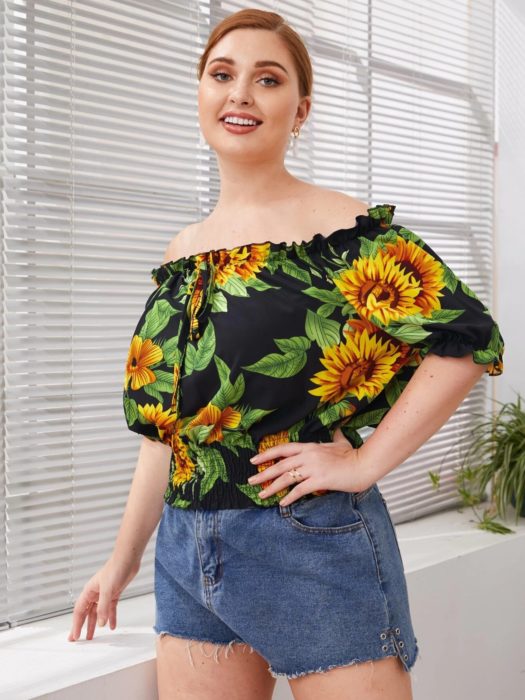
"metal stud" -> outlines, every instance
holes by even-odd
[[[400,633],[400,628],[398,627],[396,628],[395,629],[395,633],[399,635]]]
[[[387,651],[388,649],[388,645],[383,645],[382,648],[383,651]]]
[[[408,659],[408,655],[406,653],[405,655],[404,653],[403,657],[406,661]]]
[[[385,634],[384,632],[380,634],[380,638],[382,639],[386,639],[386,635],[387,637],[386,632]]]
[[[404,643],[403,641],[399,641],[399,645],[400,647],[404,647]]]

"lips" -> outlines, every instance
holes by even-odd
[[[260,120],[255,117],[254,116],[247,113],[225,113],[220,119],[220,121],[224,121],[227,117],[232,117],[242,119],[248,119],[256,122],[257,125],[261,124],[263,120]]]

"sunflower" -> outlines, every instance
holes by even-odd
[[[442,290],[445,285],[443,276],[444,272],[444,267],[442,263],[420,247],[414,242],[398,236],[395,243],[387,243],[387,250],[401,265],[405,272],[411,273],[420,286],[420,292],[416,300],[416,304],[423,316],[429,317],[435,309],[441,308],[439,297],[443,296]]]
[[[438,290],[443,289],[443,266],[434,257],[412,242],[398,237],[395,243],[388,244],[386,251],[380,248],[374,258],[363,256],[353,261],[353,267],[344,271],[333,281],[359,315],[370,320],[373,316],[381,323],[385,325],[392,321],[397,321],[408,315],[419,313],[427,317],[435,310],[441,308],[439,297],[444,295]]]
[[[188,482],[192,477],[195,472],[196,466],[189,454],[186,443],[180,438],[179,431],[177,430],[173,433],[171,442],[174,462],[175,467],[172,472],[171,477],[171,484],[176,488]]]
[[[176,415],[172,413],[170,408],[163,410],[163,405],[159,402],[156,406],[152,404],[147,404],[143,405],[137,404],[137,408],[139,412],[147,422],[156,425],[160,439],[164,441],[165,437],[165,433],[170,433],[177,419]]]
[[[350,394],[361,400],[366,397],[370,399],[379,393],[395,374],[396,361],[401,354],[396,344],[389,339],[383,341],[376,333],[370,333],[367,328],[346,334],[346,342],[324,348],[320,361],[326,369],[315,374],[310,380],[320,387],[308,390],[310,394],[320,396],[323,402],[337,403]]]
[[[154,382],[156,377],[150,366],[159,362],[163,357],[162,349],[148,338],[144,340],[138,335],[134,335],[129,350],[125,370],[125,378],[124,387],[127,391],[130,381],[133,390],[137,390],[146,385]]]
[[[379,339],[390,342],[399,352],[399,357],[392,365],[391,369],[394,374],[404,365],[414,359],[414,357],[419,357],[419,349],[412,346],[393,337],[384,330],[380,328],[365,318],[349,318],[346,322],[343,332],[344,336],[352,335],[358,330],[362,331],[366,329],[370,337],[374,334]]]
[[[239,276],[245,281],[257,275],[266,265],[267,260],[270,253],[270,243],[263,243],[261,244],[251,244],[237,247],[230,249],[220,249],[207,254],[203,254],[196,257],[196,265],[198,266],[201,261],[206,260],[210,257],[210,262],[215,266],[215,280],[218,286],[222,286],[227,283],[228,279],[233,276]]]

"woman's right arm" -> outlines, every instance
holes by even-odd
[[[92,639],[98,618],[98,626],[104,626],[109,619],[110,629],[116,629],[116,609],[121,593],[139,571],[144,551],[160,519],[164,504],[164,494],[168,483],[171,454],[171,448],[166,444],[143,437],[135,471],[122,520],[113,551],[106,562],[85,585],[75,603],[71,629],[68,637],[68,641],[76,641],[80,636],[84,622],[87,618],[86,640]]]
[[[111,557],[116,563],[122,566],[134,566],[139,568],[144,551],[161,517],[164,503],[164,494],[168,483],[171,452],[171,448],[166,444],[143,437],[140,448],[134,476],[131,485],[124,513]]]

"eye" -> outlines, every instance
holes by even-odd
[[[218,80],[218,76],[225,76],[229,77],[229,74],[223,71],[218,71],[218,72],[210,74],[213,78],[214,78],[219,82],[226,82],[225,80],[219,79]],[[268,75],[269,76],[264,76],[259,79],[262,80],[269,80],[273,82],[273,85],[270,85],[266,84],[267,86],[272,87],[275,85],[279,85],[281,83],[273,77]]]
[[[264,76],[260,79],[263,80],[271,80],[276,85],[281,84],[276,79],[271,76]]]
[[[211,74],[211,76],[215,78],[220,75],[229,75],[225,72],[219,72]],[[220,80],[217,82],[225,82],[221,80]]]

